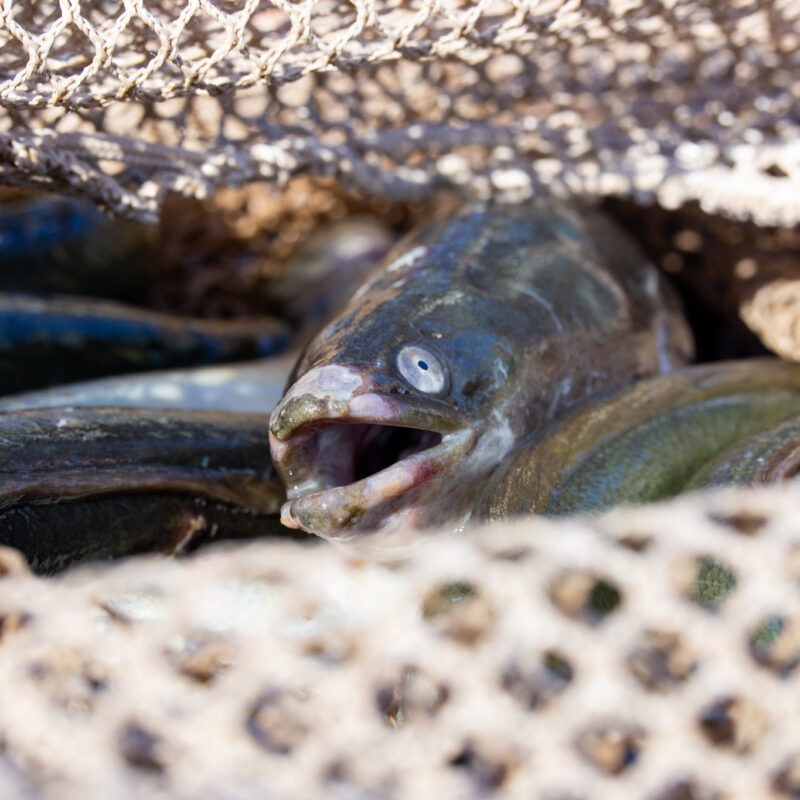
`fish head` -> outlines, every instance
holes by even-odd
[[[369,532],[407,526],[430,527],[466,516],[478,486],[513,444],[502,416],[503,401],[517,369],[513,332],[515,321],[513,308],[498,314],[497,303],[483,293],[464,291],[439,270],[410,282],[384,269],[354,296],[341,314],[308,345],[285,395],[274,410],[270,422],[270,444],[273,461],[288,490],[282,513],[283,524],[342,541]]]

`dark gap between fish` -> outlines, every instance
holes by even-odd
[[[317,475],[321,488],[333,488],[347,485],[371,476],[410,456],[436,446],[442,442],[442,435],[434,431],[405,427],[366,423],[344,423],[334,422],[318,429],[315,434]]]

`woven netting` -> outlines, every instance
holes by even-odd
[[[145,558],[44,580],[33,577],[6,551],[0,568],[0,796],[239,798],[469,798],[493,795],[540,800],[723,800],[800,797],[800,488],[690,498],[643,510],[621,510],[592,522],[533,520],[454,537],[443,534],[392,552],[354,556],[323,544],[259,543],[173,561]],[[668,209],[695,199],[704,211],[766,225],[796,225],[800,216],[800,2],[653,2],[458,2],[451,0],[312,2],[197,0],[1,0],[0,10],[0,182],[82,195],[122,215],[153,222],[168,191],[205,198],[222,186],[265,181],[277,186],[298,175],[329,176],[347,189],[396,201],[423,198],[443,189],[516,200],[539,190],[660,202]]]
[[[75,798],[451,798],[504,797],[531,800],[655,800],[796,798],[800,790],[800,532],[796,522],[800,488],[688,498],[641,510],[621,510],[590,522],[531,520],[458,536],[439,535],[365,561],[324,544],[263,543],[202,553],[183,560],[141,559],[46,580],[31,577],[11,551],[3,552],[0,585],[0,681],[6,689],[0,709],[0,795],[4,797]]]
[[[557,193],[630,196],[671,206],[698,199],[704,209],[765,224],[793,224],[800,220],[800,3],[790,0],[708,3],[701,0],[526,1],[522,0],[365,0],[306,2],[247,0],[36,0],[3,0],[0,11],[0,181],[86,195],[115,212],[145,220],[154,219],[165,190],[203,197],[219,186],[263,179],[278,184],[299,173],[335,176],[346,188],[399,200],[421,197],[440,187],[454,187],[466,194],[519,199],[544,186]]]

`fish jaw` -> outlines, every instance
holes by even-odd
[[[403,526],[426,527],[444,523],[464,515],[463,492],[451,493],[445,479],[454,469],[456,463],[468,450],[474,438],[473,430],[465,430],[444,436],[439,445],[403,459],[373,475],[346,485],[309,493],[287,501],[281,509],[281,522],[287,527],[300,529],[331,540],[345,541],[378,531],[389,531]]]
[[[457,516],[464,506],[463,487],[458,483],[452,486],[456,466],[473,447],[479,432],[468,419],[436,399],[380,393],[357,369],[335,365],[314,367],[297,381],[274,410],[270,423],[270,445],[273,462],[286,486],[288,500],[282,508],[282,523],[329,539],[346,540],[364,533],[393,528],[406,523],[418,526],[435,525]]]

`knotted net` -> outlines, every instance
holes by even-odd
[[[0,14],[0,181],[85,195],[115,212],[145,220],[154,219],[165,190],[203,197],[219,186],[262,180],[278,184],[299,173],[333,176],[348,188],[397,200],[422,197],[443,186],[478,196],[523,197],[543,186],[560,193],[628,196],[672,206],[699,199],[704,209],[768,224],[794,224],[800,217],[800,80],[800,4],[794,0],[706,3],[699,0],[541,0],[351,0],[347,1],[176,0],[4,0]]]
[[[800,547],[797,486],[779,490],[688,498],[646,509],[615,512],[592,522],[531,520],[458,536],[443,534],[365,562],[329,546],[266,542],[197,554],[186,560],[141,559],[44,581],[24,573],[6,551],[0,563],[0,681],[8,690],[0,707],[0,795],[64,799],[93,797],[250,798],[526,798],[530,800],[659,800],[796,798],[800,792]]]
[[[0,674],[8,691],[0,707],[0,795],[51,797],[467,797],[703,799],[800,796],[798,490],[681,500],[645,511],[621,511],[594,524],[537,522],[419,545],[406,561],[356,562],[331,549],[266,543],[168,564],[142,560],[44,582],[4,559],[0,587]],[[264,1],[254,0],[2,0],[0,15],[0,182],[81,195],[123,216],[153,222],[168,191],[205,198],[218,188],[262,180],[278,186],[297,175],[330,176],[346,188],[396,201],[426,197],[441,189],[516,200],[536,191],[626,197],[670,207],[697,200],[704,211],[767,226],[800,222],[800,2],[626,0],[549,2],[428,0]]]

